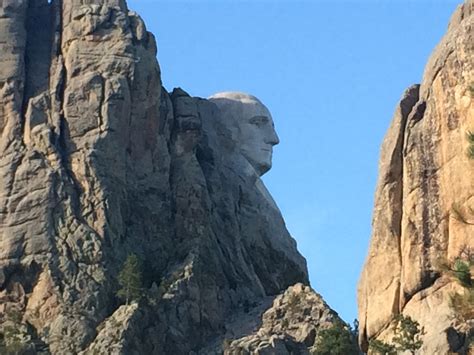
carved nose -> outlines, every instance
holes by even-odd
[[[266,143],[268,144],[275,145],[279,144],[280,142],[279,138],[275,130],[273,128],[270,133]]]

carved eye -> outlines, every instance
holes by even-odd
[[[253,116],[249,121],[249,123],[256,125],[259,127],[260,127],[268,123],[269,122],[269,118],[265,116]]]

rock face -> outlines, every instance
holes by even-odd
[[[224,354],[302,354],[309,354],[320,330],[329,328],[337,322],[341,321],[337,314],[329,308],[322,298],[309,287],[301,284],[297,284],[287,289],[285,293],[275,298],[272,307],[263,314],[261,325],[250,334],[228,342]],[[231,331],[231,336],[235,337],[235,333]]]
[[[472,213],[474,206],[474,184],[473,175],[474,161],[469,159],[467,154],[469,143],[466,134],[474,130],[474,2],[470,0],[459,7],[452,18],[447,33],[432,55],[426,68],[422,84],[408,89],[403,96],[396,110],[394,118],[382,146],[373,220],[373,230],[370,249],[361,278],[358,292],[361,346],[366,349],[370,339],[389,339],[392,334],[389,327],[394,317],[401,313],[419,321],[426,331],[422,354],[445,354],[459,349],[448,341],[448,335],[456,325],[449,302],[450,297],[460,286],[439,267],[439,260],[453,260],[461,255],[462,251],[474,247]],[[458,217],[459,212],[466,215],[467,222]]]
[[[181,354],[198,353],[226,335],[228,321],[243,313],[259,315],[273,298],[297,282],[308,284],[306,263],[286,229],[280,212],[260,179],[261,173],[243,154],[238,140],[233,137],[225,111],[211,101],[191,97],[178,88],[169,94],[162,88],[154,38],[137,15],[129,11],[124,0],[29,0],[2,0],[0,6],[0,332],[5,334],[5,324],[17,322],[22,339],[30,339],[28,347],[54,354]],[[135,253],[143,263],[143,297],[138,304],[123,305],[116,295],[119,287],[117,277],[127,256]],[[313,335],[318,323],[326,323],[336,316],[313,294],[309,299],[322,314],[309,311],[314,327],[307,331]],[[307,344],[310,340],[305,332],[288,329],[288,335]],[[299,293],[309,292],[301,285]]]
[[[232,140],[238,142],[239,148],[242,154],[259,175],[262,175],[271,169],[272,161],[273,146],[279,143],[279,139],[274,129],[274,124],[270,113],[266,107],[255,97],[247,94],[231,92],[224,92],[216,94],[209,98],[211,102],[216,104],[225,117],[226,121],[230,121],[228,125],[231,132]]]

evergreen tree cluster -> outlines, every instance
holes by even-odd
[[[358,334],[358,321],[355,319],[353,328],[348,324],[338,322],[329,328],[320,330],[312,351],[312,355],[357,355],[361,353],[359,349],[357,340]]]
[[[422,336],[425,334],[423,327],[421,327],[417,321],[408,316],[400,315],[396,317],[395,330],[394,328],[395,335],[392,340],[392,343],[383,342],[375,339],[370,341],[369,346],[370,349],[373,353],[383,355],[395,355],[401,352],[409,351],[412,355],[423,346]]]
[[[118,279],[119,285],[122,287],[117,291],[117,296],[121,299],[125,301],[126,305],[133,301],[139,301],[142,295],[143,290],[142,285],[142,277],[141,264],[139,258],[134,254],[130,254],[127,258],[123,265],[123,267],[119,274]]]

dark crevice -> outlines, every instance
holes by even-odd
[[[28,1],[26,24],[26,31],[27,37],[26,41],[24,73],[25,77],[24,93],[23,97],[22,110],[23,119],[22,123],[24,127],[26,114],[30,99],[39,95],[39,94],[48,92],[49,86],[49,72],[52,60],[53,30],[53,24],[54,18],[51,4],[45,0]]]
[[[34,348],[35,354],[49,354],[50,352],[49,345],[47,344],[43,341],[38,333],[38,331],[31,323],[27,322],[26,324],[28,333],[31,338],[30,342]]]
[[[104,126],[104,121],[103,112],[102,112],[105,100],[106,90],[106,79],[101,75],[100,74],[101,86],[101,96],[99,104],[98,117],[99,121],[98,123],[98,127],[100,134],[104,133],[103,124]],[[113,131],[109,129],[109,132]]]
[[[473,332],[474,330],[472,330],[466,334],[451,326],[445,331],[449,349],[453,353],[467,355],[469,354],[469,346],[472,341],[472,334],[468,334]]]
[[[443,68],[446,68],[446,65],[448,60],[453,53],[455,53],[455,49],[451,49],[446,55],[444,59],[442,64],[438,65],[436,71],[433,76],[433,78],[430,83],[431,85],[429,86],[433,86],[432,85]]]
[[[422,275],[420,282],[420,286],[416,289],[412,291],[409,293],[404,292],[403,294],[404,298],[404,305],[408,304],[413,297],[417,294],[429,288],[434,285],[435,282],[442,276],[439,272],[431,271],[432,272]],[[400,314],[402,310],[401,308],[400,312]]]
[[[421,229],[414,225],[415,234],[406,237],[415,238],[419,238],[421,243],[421,257],[420,284],[418,288],[409,292],[399,290],[403,292],[400,306],[401,310],[415,294],[431,286],[441,275],[431,270],[429,251],[433,246],[433,241],[434,229],[430,221],[439,221],[439,211],[433,209],[439,196],[439,188],[437,179],[435,174],[430,173],[435,165],[434,149],[432,138],[416,129],[415,125],[423,119],[426,111],[426,101],[418,101],[413,107],[406,121],[406,129],[403,153],[404,158],[411,152],[419,155],[421,175],[419,177],[422,199],[420,202],[422,207],[422,220]],[[402,258],[400,249],[400,261],[403,270]],[[428,132],[432,131],[431,127],[427,127]],[[412,156],[413,160],[418,156]],[[400,205],[403,206],[402,200]]]
[[[413,113],[412,111],[411,120],[413,124],[413,125],[420,121],[422,119],[423,119],[426,108],[426,102],[424,101],[420,101],[415,107]]]
[[[404,98],[400,103],[401,117],[401,130],[397,144],[397,149],[400,169],[399,174],[399,178],[400,190],[397,202],[400,208],[399,218],[397,222],[397,248],[400,270],[401,272],[403,267],[403,262],[401,246],[403,213],[403,206],[404,186],[403,182],[404,168],[404,152],[409,121],[409,116],[412,111],[419,101],[420,85],[415,85],[409,88]],[[394,314],[400,313],[401,304],[400,303],[401,293],[401,277],[400,276],[392,310]]]
[[[63,39],[62,7],[62,0],[58,0],[53,3],[55,7],[55,22],[57,35],[55,39],[57,58],[58,62],[57,65],[61,66],[61,73],[57,87],[56,97],[57,103],[57,107],[60,111],[58,135],[55,140],[56,140],[57,145],[62,167],[69,181],[66,184],[71,186],[74,192],[71,202],[74,214],[81,222],[84,222],[83,218],[80,218],[80,197],[82,193],[81,185],[78,182],[70,168],[69,153],[75,150],[75,147],[71,147],[68,143],[70,140],[68,123],[65,114],[65,93],[67,85],[67,80],[68,76],[67,69],[64,63],[64,57],[61,44]],[[92,231],[93,229],[89,226]]]

